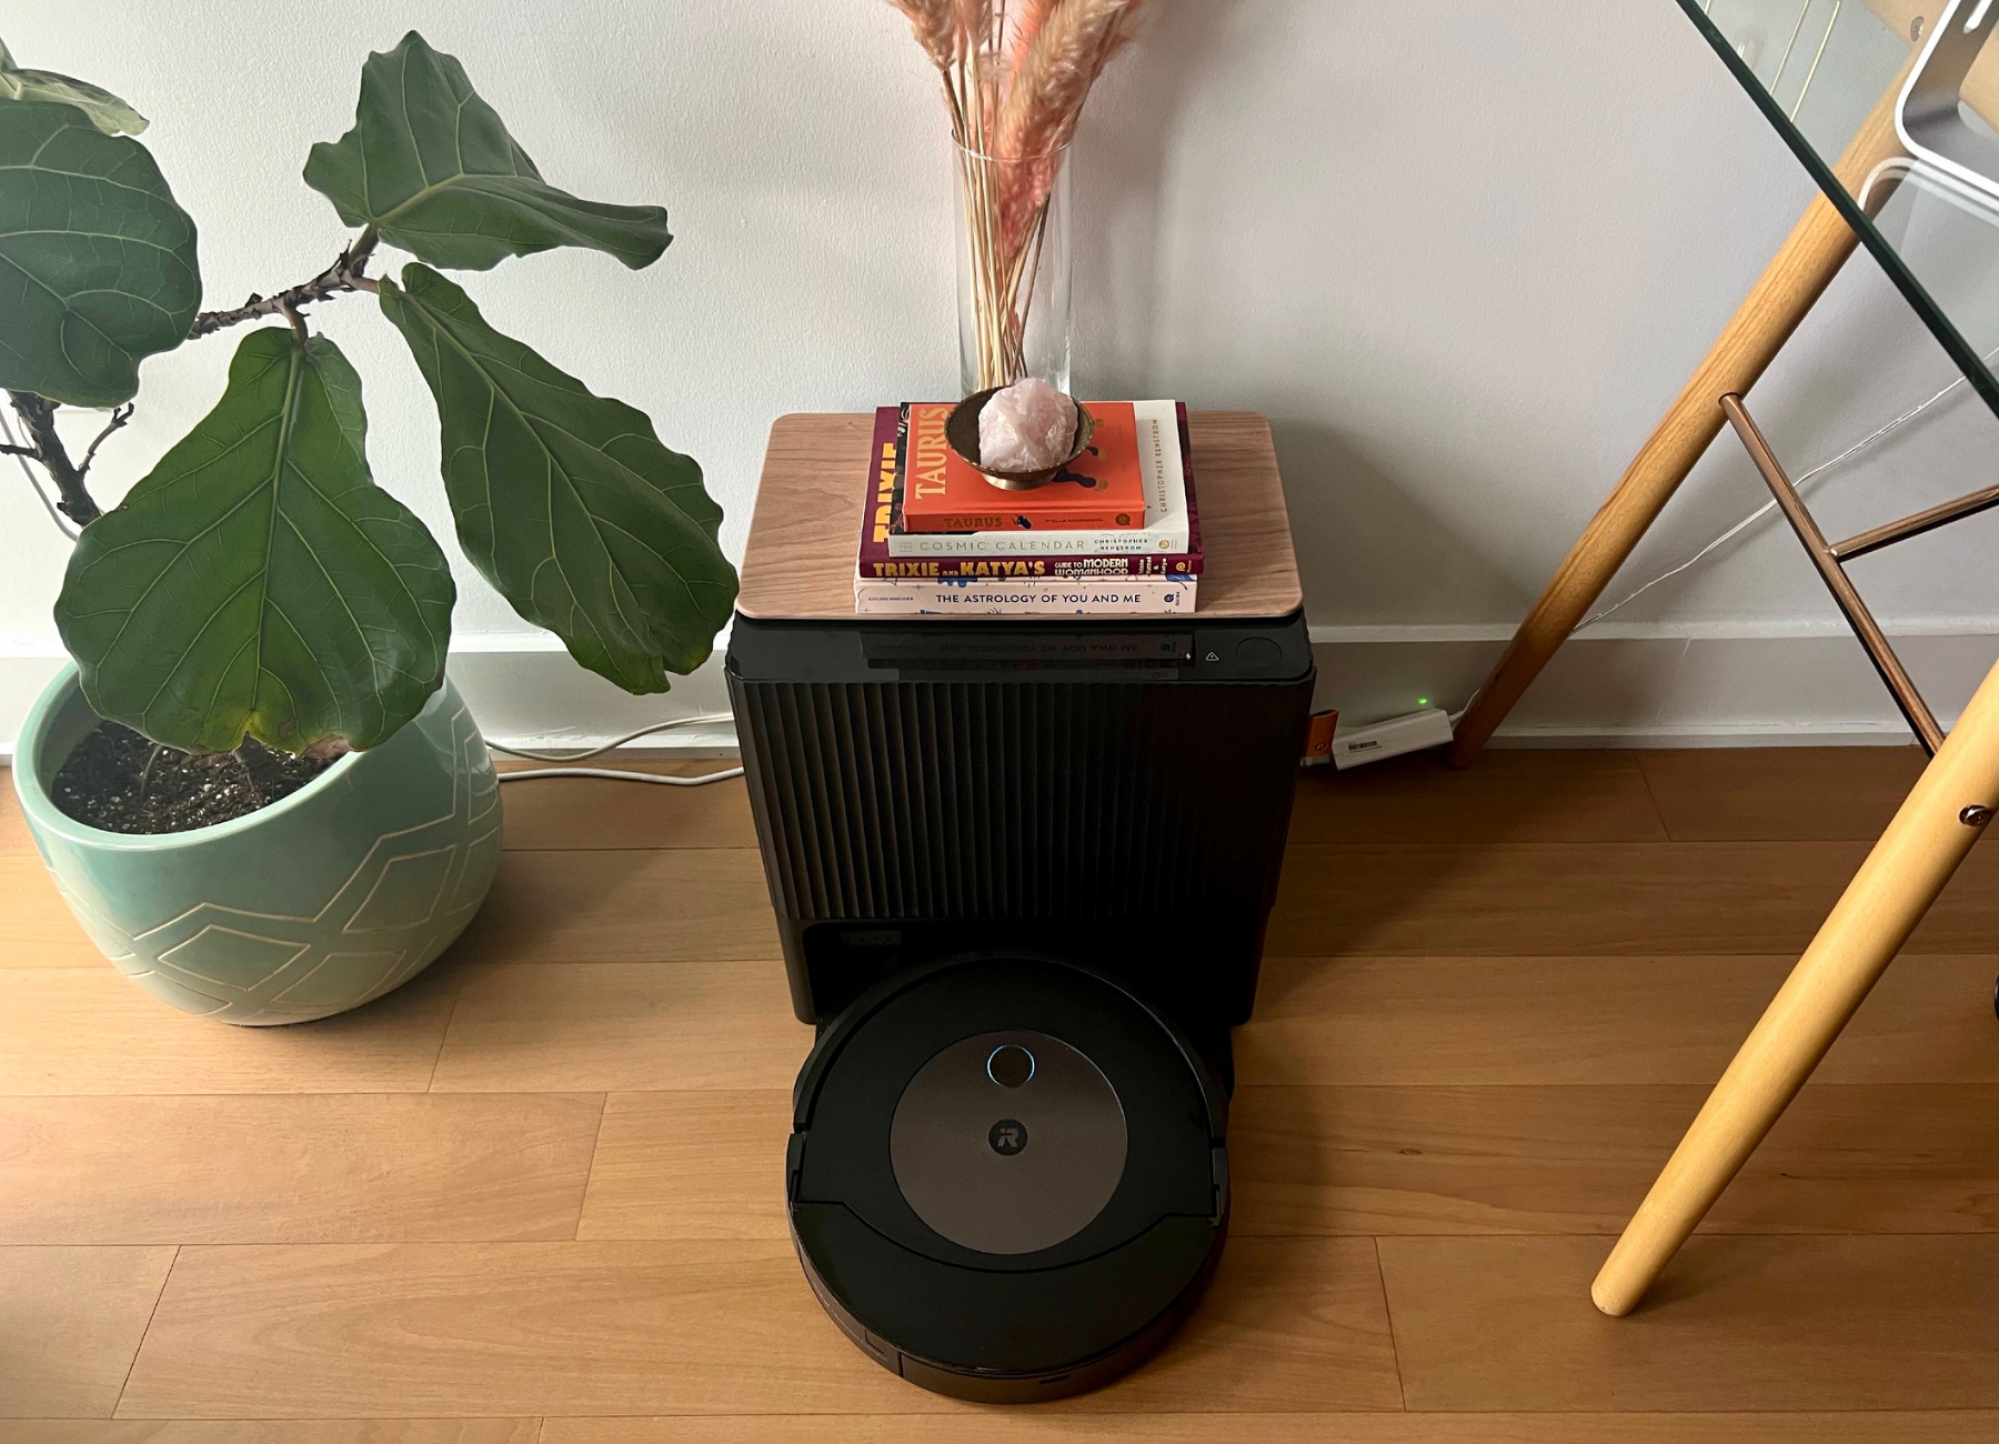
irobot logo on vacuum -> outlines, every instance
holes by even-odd
[[[993,1151],[1003,1156],[1014,1156],[1023,1151],[1027,1145],[1027,1131],[1024,1125],[1016,1120],[1003,1118],[992,1125],[987,1138]]]

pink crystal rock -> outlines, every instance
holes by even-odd
[[[980,465],[998,471],[1030,472],[1054,467],[1067,460],[1074,444],[1077,419],[1075,402],[1046,382],[1032,376],[994,393],[980,412]]]

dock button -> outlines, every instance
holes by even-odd
[[[1236,649],[1236,661],[1247,668],[1264,668],[1276,664],[1282,656],[1282,648],[1275,640],[1264,636],[1251,636],[1240,642]]]

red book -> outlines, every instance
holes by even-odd
[[[896,525],[903,479],[898,469],[903,431],[902,407],[877,408],[869,465],[868,501],[864,508],[856,574],[861,581],[1003,579],[1036,581],[1141,577],[1185,577],[1202,573],[1197,524],[1192,519],[1191,467],[1181,426],[1174,429],[1180,443],[1182,471],[1177,490],[1155,477],[1151,483],[1162,500],[1147,524],[1154,529],[1178,515],[1185,551],[1107,551],[1090,550],[1089,541],[1105,534],[1088,531],[1025,533],[906,533]],[[895,551],[896,537],[921,537],[922,553]],[[1066,535],[1084,544],[1081,551],[1050,541]],[[1150,540],[1152,531],[1124,531],[1115,535]]]
[[[944,427],[952,406],[940,403],[909,404],[901,521],[908,532],[955,532],[1045,529],[1133,529],[1146,525],[1145,489],[1132,404],[1126,403],[1087,403],[1097,423],[1090,447],[1055,480],[1032,490],[1011,491],[994,486],[949,448]]]

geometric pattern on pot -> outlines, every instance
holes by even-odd
[[[485,897],[501,855],[499,787],[487,750],[467,710],[462,707],[450,718],[453,805],[449,814],[381,835],[318,911],[309,917],[262,913],[202,901],[160,925],[131,933],[61,885],[66,901],[110,960],[138,985],[179,1009],[240,1025],[271,1025],[305,1021],[351,1009],[397,987],[433,960],[467,925]]]

